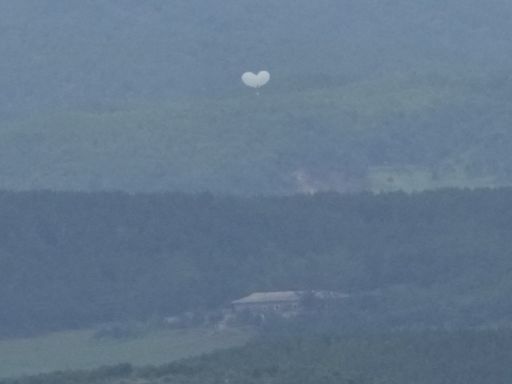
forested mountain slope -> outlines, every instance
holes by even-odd
[[[356,323],[370,327],[441,327],[496,326],[510,324],[512,262],[511,258],[512,192],[508,189],[469,191],[450,190],[420,194],[348,195],[326,194],[277,198],[242,198],[176,194],[130,195],[119,193],[99,193],[93,194],[40,192],[0,193],[0,332],[3,336],[74,327],[115,320],[139,319],[225,305],[233,299],[254,291],[301,289],[339,290],[354,294],[347,308]]]
[[[6,4],[0,15],[2,30],[0,85],[0,160],[1,187],[8,189],[45,189],[157,191],[165,190],[210,191],[247,194],[304,192],[333,189],[338,191],[407,189],[412,190],[450,186],[503,186],[512,183],[511,133],[512,93],[510,42],[512,6],[504,0],[393,1],[295,0],[250,2],[230,0],[214,5],[197,0],[109,1],[79,1],[23,0]],[[268,69],[273,77],[259,97],[241,84],[240,75],[244,70]]]

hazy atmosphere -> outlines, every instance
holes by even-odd
[[[504,0],[224,0],[217,2],[194,0],[0,0],[0,384],[301,384],[509,384],[512,377],[512,3]]]

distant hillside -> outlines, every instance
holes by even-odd
[[[276,198],[242,198],[176,194],[130,195],[119,193],[101,193],[93,194],[40,192],[0,193],[0,336],[38,333],[49,330],[82,327],[107,321],[139,319],[222,306],[236,298],[253,291],[303,289],[335,290],[355,294],[347,307],[347,323],[382,328],[411,327],[460,328],[482,326],[502,326],[512,324],[511,261],[512,190],[502,189],[470,191],[451,190],[417,194],[351,195],[325,194]]]
[[[512,183],[512,158],[510,150],[512,142],[512,82],[506,74],[480,78],[457,77],[445,75],[434,80],[409,74],[338,85],[314,86],[294,91],[269,88],[258,97],[250,92],[242,97],[211,101],[203,100],[176,102],[109,112],[74,112],[42,115],[20,122],[7,123],[0,126],[1,187],[5,189],[113,190],[144,191],[182,190],[192,192],[208,190],[215,192],[246,194],[282,194],[323,190],[351,191],[370,190],[418,190],[442,187],[471,187],[508,185]]]
[[[109,190],[148,191],[171,190],[261,194],[324,190],[417,190],[449,186],[492,186],[512,184],[512,159],[510,155],[512,108],[511,56],[512,6],[505,0],[392,1],[296,0],[246,2],[233,0],[211,5],[199,0],[99,1],[22,0],[6,4],[0,15],[2,30],[0,85],[0,187],[7,189]],[[269,69],[273,78],[260,97],[242,86],[239,77],[244,70]]]
[[[206,3],[200,0],[104,1],[99,0],[56,2],[52,0],[19,0],[5,5],[0,16],[3,43],[0,52],[2,58],[0,112],[9,115],[31,111],[82,106],[92,109],[179,96],[225,96],[241,90],[237,79],[243,70],[266,67],[275,74],[275,86],[291,88],[290,81],[296,78],[298,87],[305,81],[328,84],[337,78],[342,81],[372,77],[394,72],[413,71],[417,73],[432,72],[449,68],[458,73],[509,70],[512,60],[508,53],[512,47],[510,40],[512,5],[506,0],[457,0],[435,1],[430,0],[381,2],[370,0],[317,0],[249,1],[226,0],[221,3]]]

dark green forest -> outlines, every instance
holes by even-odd
[[[345,335],[341,334],[315,335],[304,334],[291,337],[263,338],[246,346],[201,357],[161,366],[139,368],[126,364],[90,371],[62,372],[17,379],[0,381],[0,384],[125,384],[141,382],[152,384],[160,383],[179,384],[239,383],[244,384],[269,383],[284,384],[375,384],[380,383],[407,384],[480,384],[485,383],[508,384],[512,375],[512,334],[508,331],[480,331],[430,332],[404,332],[387,334]]]
[[[503,186],[512,184],[511,130],[512,116],[511,44],[512,6],[506,0],[425,0],[411,1],[339,0],[226,1],[209,4],[199,0],[92,1],[21,0],[4,4],[0,16],[2,31],[0,86],[0,172],[2,189],[119,190],[146,192],[176,190],[194,192],[207,190],[230,194],[284,194],[315,191],[420,190],[447,187]],[[273,77],[259,97],[239,82],[242,71],[268,69]]]
[[[4,192],[0,193],[0,329],[2,335],[31,334],[50,330],[80,327],[116,320],[139,319],[222,306],[234,299],[253,291],[322,289],[343,291],[354,295],[347,303],[346,322],[375,327],[421,327],[452,328],[509,325],[511,320],[512,191],[508,189],[491,190],[444,190],[436,192],[344,195],[328,193],[306,196],[243,198],[205,194],[189,195],[176,193],[131,195],[124,193]]]

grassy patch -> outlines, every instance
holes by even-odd
[[[144,337],[125,340],[98,340],[92,337],[95,331],[90,330],[59,332],[40,337],[33,338],[6,340],[0,341],[0,377],[10,377],[62,370],[90,369],[105,365],[112,365],[126,362],[137,365],[161,364],[226,348],[242,345],[248,341],[252,335],[251,331],[246,329],[228,329],[220,331],[202,328],[176,330],[162,330],[151,332]]]

